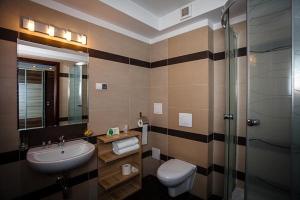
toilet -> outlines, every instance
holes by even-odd
[[[192,188],[196,172],[196,166],[190,163],[177,159],[170,159],[159,167],[157,171],[157,176],[160,182],[164,185],[168,187],[168,192],[171,197],[175,197],[183,193],[191,190]]]

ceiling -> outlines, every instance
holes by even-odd
[[[187,4],[195,0],[130,0],[133,2],[147,10],[157,17],[161,17],[177,9],[182,7]]]
[[[221,9],[226,1],[227,0],[84,0],[86,1],[78,0],[30,0],[32,1],[58,11],[89,22],[147,43],[151,44],[197,28],[209,25],[211,28],[216,29],[221,27],[220,23]],[[191,6],[191,17],[184,19],[180,19],[180,9],[184,6]],[[241,11],[239,8],[238,12],[239,16],[242,12],[242,17],[238,16],[240,21],[245,20],[245,9]]]

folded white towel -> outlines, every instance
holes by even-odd
[[[133,151],[139,149],[140,145],[138,144],[136,144],[125,148],[119,149],[117,149],[113,148],[113,152],[118,155],[119,155],[130,152],[131,151]]]
[[[139,141],[138,138],[134,137],[130,137],[132,138],[129,138],[113,142],[112,141],[113,147],[114,149],[119,150],[127,147],[132,146],[136,144],[138,144]]]

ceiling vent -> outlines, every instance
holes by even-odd
[[[180,9],[181,14],[181,18],[179,19],[183,20],[188,18],[192,16],[191,9],[191,5],[187,6],[186,6]]]

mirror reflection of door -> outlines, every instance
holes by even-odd
[[[68,110],[69,122],[72,123],[77,123],[82,121],[83,111],[82,106],[83,108],[82,97],[82,70],[83,66],[79,63],[69,67],[69,91],[70,89],[69,96],[69,106]]]
[[[47,61],[24,58],[18,58],[18,64],[17,62],[18,72],[18,128],[20,129],[41,128],[58,125],[58,83],[59,85],[58,79],[59,63]]]

